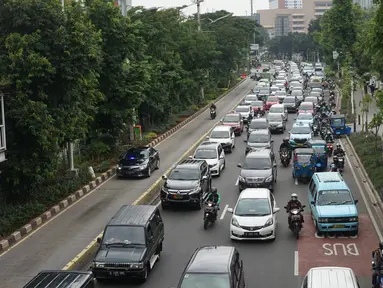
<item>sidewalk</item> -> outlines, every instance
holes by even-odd
[[[354,103],[355,107],[356,127],[356,132],[361,132],[362,130],[362,120],[366,121],[365,117],[363,120],[361,109],[362,109],[362,99],[364,95],[364,91],[360,89],[356,90],[358,91],[354,91]],[[376,102],[375,98],[372,97],[372,101],[369,106],[367,120],[368,123],[370,123],[374,115],[374,113],[377,113],[378,109],[376,106]],[[381,127],[379,133],[380,137],[381,136],[383,135],[383,127]]]

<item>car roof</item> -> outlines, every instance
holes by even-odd
[[[108,226],[145,226],[148,220],[155,211],[158,208],[154,205],[123,205],[115,214],[111,219],[108,224]]]
[[[308,123],[296,121],[293,125],[293,127],[310,127],[310,125]]]
[[[270,107],[283,108],[284,106],[284,104],[274,104]],[[276,97],[276,96],[275,95],[275,97]]]
[[[235,250],[235,248],[231,246],[204,246],[197,249],[190,260],[188,265],[184,273],[229,273],[232,256]]]
[[[352,269],[347,267],[317,267],[315,268],[311,268],[308,273],[308,278],[309,286],[315,288],[320,288],[324,287],[333,288],[337,287],[352,288],[360,286],[357,284],[355,275]]]
[[[311,102],[306,101],[304,102],[303,102],[299,105],[308,105],[312,106],[314,104]]]
[[[191,159],[187,159],[189,160],[183,160],[176,165],[173,169],[178,168],[182,168],[180,169],[187,168],[194,168],[194,169],[200,166],[206,160]]]
[[[295,154],[300,154],[298,153],[307,154],[311,154],[315,152],[314,149],[310,148],[296,148],[294,151]]]
[[[267,119],[265,118],[254,118],[256,119],[252,119],[251,123],[252,123],[255,122],[253,123],[258,122],[267,122]]]
[[[138,151],[148,150],[150,147],[151,146],[140,146],[136,147],[133,147],[127,150],[127,152]]]
[[[248,105],[239,105],[235,108],[246,108],[250,109],[250,106]]]
[[[240,114],[238,113],[228,113],[223,117],[230,116],[235,116],[240,117]]]
[[[319,190],[339,190],[337,189],[344,190],[349,190],[349,189],[341,174],[337,172],[322,172],[320,173],[314,173],[313,178],[317,180],[321,185]]]
[[[232,129],[233,128],[229,126],[219,125],[215,127],[214,127],[212,131],[226,131],[230,132]]]
[[[261,149],[263,148],[251,151],[247,154],[245,158],[259,158],[270,157],[270,155],[271,151],[268,149]]]
[[[257,95],[255,94],[249,94],[244,97],[246,98],[250,96],[253,97],[257,97]]]
[[[262,134],[262,135],[264,134],[269,135],[270,131],[267,129],[261,129],[257,130],[251,131],[250,135],[253,134]]]
[[[308,141],[310,142],[310,144],[316,145],[318,144],[323,144],[321,145],[326,144],[327,144],[325,140],[319,139],[316,139]]]
[[[239,198],[239,199],[248,198],[258,198],[256,199],[263,198],[263,199],[265,198],[269,199],[270,197],[270,190],[266,188],[246,188],[240,193]]]
[[[216,149],[222,144],[215,142],[205,141],[207,142],[203,142],[198,146],[196,150],[201,149]]]

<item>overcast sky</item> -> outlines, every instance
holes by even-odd
[[[238,16],[250,15],[251,8],[250,7],[250,0],[205,0],[201,5],[201,13],[210,12],[220,10],[225,10],[233,13]],[[132,0],[132,6],[144,6],[148,8],[153,7],[165,7],[163,8],[182,6],[192,4],[191,0],[152,0]],[[268,0],[254,0],[254,10],[263,9],[268,9]],[[196,8],[194,5],[183,10],[186,14],[192,14],[196,12]]]

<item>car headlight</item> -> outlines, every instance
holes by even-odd
[[[232,217],[232,221],[231,222],[233,226],[240,227],[240,226],[237,220],[235,219],[237,218]]]
[[[240,182],[246,182],[245,178],[240,175],[239,176],[238,178]]]
[[[283,124],[278,124],[278,127],[283,127]]]
[[[105,265],[105,263],[95,262],[93,262],[93,266],[96,268],[103,268]]]
[[[202,188],[198,187],[196,188],[195,188],[188,193],[191,194],[195,194],[200,192],[202,190],[200,189]]]
[[[141,165],[140,164],[139,169],[142,170],[146,169],[148,165],[146,164],[148,163],[146,163]]]
[[[132,267],[130,268],[137,269],[143,269],[144,265],[143,263],[136,263],[129,265]]]
[[[271,216],[271,218],[267,220],[264,226],[265,227],[267,227],[273,225],[273,219]]]
[[[265,179],[265,182],[271,182],[273,179],[273,175],[271,175]]]
[[[351,222],[358,222],[358,216],[354,217],[352,217],[348,220]]]
[[[122,168],[123,167],[119,164],[117,167],[118,170],[121,170]]]
[[[227,142],[226,145],[232,145],[232,143],[231,142]]]
[[[319,218],[318,221],[320,223],[328,223],[328,218]]]

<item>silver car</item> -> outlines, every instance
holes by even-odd
[[[271,132],[279,132],[283,133],[286,129],[286,121],[284,121],[283,116],[279,113],[269,113],[267,116],[267,117],[269,124],[269,128]]]

